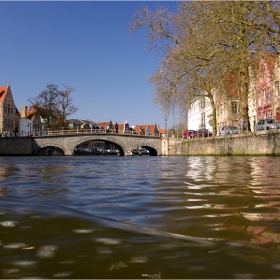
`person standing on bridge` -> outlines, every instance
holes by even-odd
[[[115,128],[116,133],[118,133],[118,123],[116,121]]]

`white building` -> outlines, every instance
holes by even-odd
[[[19,132],[20,136],[28,136],[29,133],[33,132],[33,121],[27,118],[27,106],[21,106],[21,111],[20,126],[20,130]]]
[[[202,98],[199,98],[194,101],[191,105],[188,110],[188,129],[191,130],[197,130],[201,128],[205,128],[209,130],[210,131],[212,131],[211,121],[212,119],[212,108],[209,100],[203,96]]]

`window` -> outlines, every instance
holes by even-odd
[[[261,93],[259,91],[258,95],[257,100],[258,98],[258,106],[261,106]]]
[[[271,92],[270,88],[268,88],[267,99],[268,103],[272,102],[271,101]]]
[[[275,84],[275,95],[278,96],[279,96],[279,81],[276,81]]]
[[[263,93],[263,104],[266,104],[266,92],[264,88]]]
[[[201,110],[205,109],[205,99],[201,99],[200,104],[200,108]]]
[[[264,81],[265,77],[265,70],[263,66],[261,70],[262,81]]]
[[[236,102],[232,102],[231,105],[233,115],[234,114],[238,114],[238,103]]]

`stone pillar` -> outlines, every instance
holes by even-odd
[[[168,152],[168,148],[169,142],[168,144],[169,140],[168,137],[163,137],[161,138],[162,150],[162,154],[163,156],[167,156],[169,154]]]

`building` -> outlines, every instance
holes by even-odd
[[[20,118],[20,131],[19,131],[21,136],[27,136],[31,133],[34,135],[39,135],[43,134],[46,129],[46,124],[47,120],[36,114],[36,108],[32,105],[28,110],[26,105],[22,106],[21,105]]]
[[[252,131],[255,131],[256,123],[261,119],[265,119],[269,118],[276,119],[280,122],[280,95],[279,91],[280,71],[280,57],[272,56],[268,54],[262,54],[261,59],[256,62],[252,63],[250,70],[250,83],[248,100],[249,110],[249,118]]]
[[[146,124],[142,125],[136,125],[135,128],[135,132],[140,135],[142,134],[141,129],[142,127],[143,131],[144,136],[145,135],[156,136],[160,136],[160,129],[158,125],[156,124],[152,125],[154,124]]]
[[[7,84],[7,86],[0,86],[0,130],[1,134],[5,132],[7,132],[8,137],[9,136],[13,136],[14,135],[14,131],[16,128],[20,131],[20,115],[16,106],[15,105],[12,93],[10,86],[10,84]]]
[[[276,60],[275,60],[273,72],[273,95],[274,113],[275,118],[279,121],[280,121],[280,89],[279,85],[280,79],[280,56],[278,56]]]
[[[207,129],[212,132],[212,108],[209,100],[203,96],[193,101],[188,110],[188,129],[191,130],[197,130],[203,128]]]
[[[28,119],[27,106],[21,106],[20,119],[20,131],[19,129],[20,136],[27,136],[31,133],[33,133],[33,122],[29,117]]]
[[[239,127],[239,121],[242,117],[240,111],[240,89],[239,84],[234,74],[229,74],[224,77],[223,89],[221,92],[217,92],[216,97],[216,110],[217,128],[218,133],[223,126],[234,126]]]
[[[37,111],[36,108],[33,106],[32,106],[28,109],[27,114],[27,118],[31,120],[33,123],[33,132],[35,135],[39,135],[44,131],[46,130],[47,119],[42,117],[43,116],[37,115],[39,114],[35,112]],[[39,111],[42,112],[42,109]]]
[[[257,121],[261,119],[271,118],[275,118],[275,113],[273,93],[272,91],[273,85],[273,72],[276,58],[269,56],[263,56],[261,60],[259,61],[256,76],[255,92],[256,94],[256,113]]]

